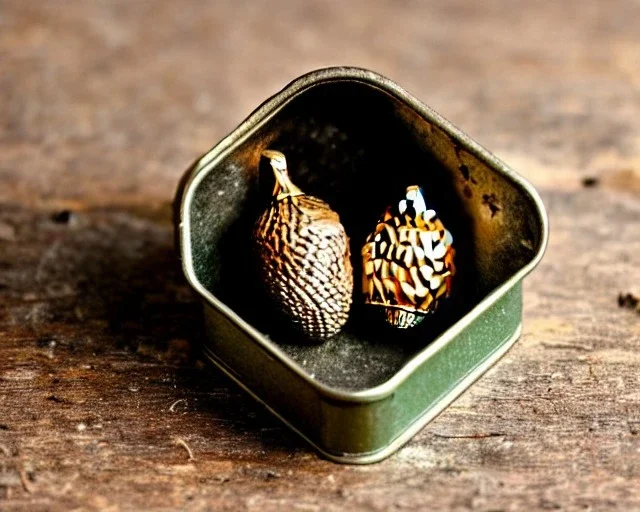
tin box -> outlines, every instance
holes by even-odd
[[[207,336],[205,355],[229,376],[329,459],[349,463],[372,463],[389,456],[446,407],[510,348],[520,335],[522,322],[522,280],[541,260],[548,238],[548,222],[542,202],[533,187],[496,157],[389,79],[363,69],[339,67],[319,70],[300,77],[260,106],[234,131],[192,165],[183,178],[176,197],[176,232],[185,277],[203,301]],[[258,168],[262,149],[276,148],[287,155],[293,181],[306,192],[326,200],[339,214],[350,239],[356,282],[351,318],[342,332],[322,344],[305,343],[278,321],[258,288],[251,265],[250,233],[257,217],[267,204]],[[386,206],[398,201],[408,184],[422,185],[428,203],[434,207],[455,239],[457,272],[453,295],[440,310],[416,327],[405,331],[389,329],[375,312],[362,305],[359,289],[359,255],[362,244]]]

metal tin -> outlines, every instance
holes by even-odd
[[[185,277],[203,300],[208,338],[205,355],[262,404],[331,460],[348,463],[374,463],[393,453],[456,398],[506,352],[520,335],[522,316],[522,280],[542,258],[548,239],[548,221],[540,198],[531,185],[485,149],[390,80],[372,72],[354,68],[327,68],[300,77],[259,107],[238,128],[192,165],[182,180],[176,198],[176,231]],[[286,152],[295,182],[308,193],[324,199],[339,213],[356,255],[380,212],[409,185],[419,184],[456,240],[458,277],[447,306],[415,328],[403,332],[384,327],[382,321],[355,296],[352,315],[343,332],[321,345],[304,344],[276,321],[256,289],[250,266],[249,232],[264,203],[256,172],[261,152],[268,147]],[[354,259],[355,275],[359,275],[358,263]]]

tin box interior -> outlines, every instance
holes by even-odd
[[[210,292],[279,347],[313,379],[333,388],[360,391],[382,384],[441,333],[465,315],[491,291],[533,260],[541,243],[540,223],[535,204],[517,183],[491,169],[404,103],[370,84],[347,80],[322,83],[297,95],[204,176],[194,193],[190,214],[193,267],[198,280]],[[275,148],[286,154],[292,179],[304,192],[325,199],[339,214],[350,240],[355,275],[354,302],[351,317],[343,332],[321,345],[310,343],[287,327],[263,295],[252,268],[250,234],[257,216],[266,208],[272,186],[271,170],[260,167],[260,151],[266,148]],[[359,256],[362,244],[387,206],[401,199],[408,184],[422,185],[427,200],[454,236],[457,271],[453,296],[416,328],[404,331],[387,328],[378,309],[361,306]]]

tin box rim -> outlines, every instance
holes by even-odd
[[[391,80],[377,73],[357,67],[329,67],[310,72],[296,79],[260,105],[234,130],[200,158],[187,170],[179,187],[176,198],[178,230],[177,239],[183,271],[189,284],[197,293],[235,325],[246,333],[265,350],[277,358],[297,375],[324,395],[334,400],[357,403],[377,401],[391,395],[417,368],[454,338],[537,266],[544,254],[548,243],[549,231],[548,217],[540,196],[530,183],[498,158],[455,126]],[[365,390],[351,391],[331,387],[315,380],[282,350],[207,289],[197,278],[192,260],[190,211],[194,192],[203,178],[223,160],[240,144],[266,123],[299,94],[320,84],[339,81],[360,82],[388,94],[410,107],[428,122],[437,126],[452,139],[462,144],[468,152],[509,179],[526,194],[535,205],[540,229],[540,242],[532,259],[503,283],[490,292],[470,311],[418,353],[385,382]]]

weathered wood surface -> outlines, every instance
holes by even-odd
[[[617,306],[617,293],[640,285],[640,8],[638,1],[480,2],[289,2],[111,1],[0,1],[0,510],[188,508],[267,510],[407,509],[496,510],[640,510],[640,315]],[[182,170],[244,117],[256,104],[304,71],[338,62],[359,65],[389,75],[497,153],[539,187],[551,216],[552,234],[548,255],[525,287],[525,333],[514,349],[470,390],[389,461],[367,467],[339,466],[323,460],[214,370],[198,360],[199,310],[174,264],[168,203]],[[584,177],[597,177],[597,186],[582,187]]]

